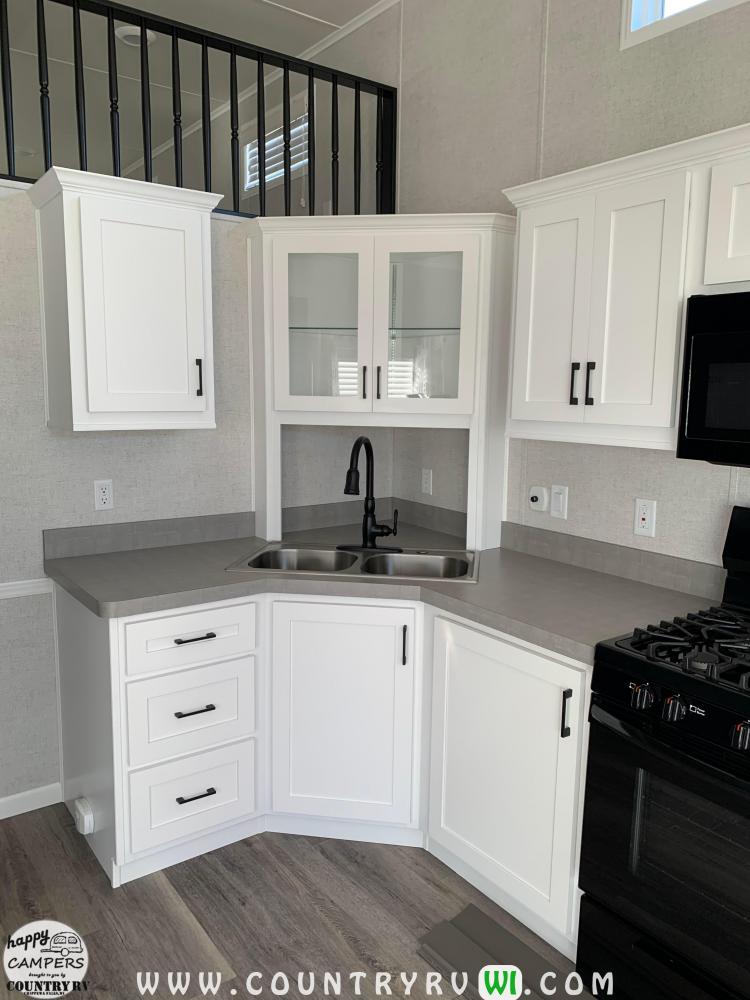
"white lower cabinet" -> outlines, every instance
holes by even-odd
[[[566,937],[570,931],[574,899],[586,673],[508,640],[439,617],[435,623],[429,837],[432,850],[444,848],[461,863],[484,880],[480,888],[495,889],[498,902],[512,910],[516,902],[521,919],[531,913]]]
[[[280,602],[273,604],[273,810],[347,820],[371,820],[406,825],[412,817],[415,676],[414,609],[399,607]]]

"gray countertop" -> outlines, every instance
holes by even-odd
[[[259,571],[240,575],[227,573],[225,568],[244,556],[250,556],[267,544],[263,539],[253,537],[56,559],[45,562],[46,574],[101,618],[121,617],[262,593],[314,595],[419,601],[590,664],[595,643],[647,624],[704,607],[709,600],[501,548],[481,552],[477,583],[408,581]],[[399,530],[399,543],[405,547],[456,548],[456,538],[406,526]],[[357,536],[352,526],[295,533],[284,541],[313,541],[329,545]]]

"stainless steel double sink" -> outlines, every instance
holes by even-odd
[[[434,579],[476,582],[479,560],[474,552],[443,550],[406,550],[399,553],[371,550],[346,551],[321,546],[305,545],[288,546],[281,543],[274,543],[251,556],[244,557],[226,569],[231,572],[245,572],[258,571],[397,578],[415,580]]]

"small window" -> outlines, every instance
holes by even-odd
[[[629,47],[697,20],[746,2],[748,0],[623,0],[622,48]]]
[[[283,180],[284,172],[284,129],[281,127],[267,133],[265,140],[265,181],[268,188]],[[290,132],[291,144],[291,171],[292,175],[308,166],[308,114],[306,112],[291,122]],[[245,145],[245,179],[244,188],[245,192],[251,192],[259,187],[259,160],[258,151],[259,143],[257,139]]]

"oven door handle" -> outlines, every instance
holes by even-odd
[[[726,769],[707,762],[676,746],[645,733],[637,728],[614,716],[599,705],[593,703],[590,712],[590,722],[600,726],[650,757],[660,760],[671,769],[682,766],[687,766],[698,772],[702,777],[721,781],[724,786],[729,786],[750,806],[750,788],[748,780]]]

